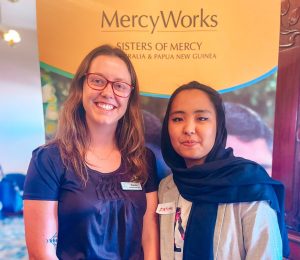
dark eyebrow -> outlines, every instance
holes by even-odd
[[[199,109],[199,110],[194,111],[194,113],[204,113],[207,114],[205,113],[211,114],[212,112],[208,110],[203,109]]]
[[[171,111],[170,116],[178,114],[185,114],[185,112],[183,111],[175,111],[173,112],[172,113]]]
[[[202,109],[198,109],[200,110],[196,110],[192,113],[196,114],[198,113],[205,114],[212,114],[212,112],[208,110]],[[178,114],[185,114],[185,112],[180,110],[176,111],[172,112],[171,111],[170,116]]]

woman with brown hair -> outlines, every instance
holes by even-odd
[[[157,198],[156,164],[153,153],[144,146],[144,136],[139,105],[139,88],[136,73],[130,60],[122,50],[107,45],[103,45],[91,51],[82,61],[72,81],[69,96],[62,108],[57,135],[50,143],[34,150],[24,187],[24,212],[26,239],[30,259],[110,259],[159,259],[157,219],[155,213]]]

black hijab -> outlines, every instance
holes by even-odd
[[[234,156],[231,148],[225,149],[227,136],[225,124],[225,113],[221,97],[218,92],[209,87],[194,81],[178,88],[171,96],[168,105],[162,128],[161,147],[164,160],[171,169],[173,173],[173,178],[181,196],[187,200],[192,202],[192,206],[187,225],[185,236],[183,256],[183,260],[205,259],[213,259],[213,239],[218,207],[218,203],[228,203],[262,201],[269,201],[271,207],[276,211],[283,244],[283,254],[286,258],[289,254],[289,248],[286,229],[284,219],[284,188],[283,184],[271,178],[261,166],[255,162]],[[217,127],[215,143],[212,149],[207,156],[204,164],[187,168],[184,160],[173,148],[170,139],[168,128],[168,123],[171,106],[175,97],[182,91],[194,89],[199,90],[207,94],[215,108],[217,118]]]

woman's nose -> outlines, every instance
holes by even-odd
[[[103,90],[100,92],[101,96],[106,97],[112,97],[114,96],[113,87],[111,82],[108,82]]]
[[[192,122],[187,122],[185,126],[184,127],[183,132],[184,130],[184,134],[188,135],[192,135],[195,134],[195,124]]]

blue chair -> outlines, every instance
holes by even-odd
[[[22,201],[23,190],[25,178],[25,174],[17,173],[8,173],[10,174],[5,174],[1,181],[0,182],[0,200],[2,204],[2,213],[22,213],[23,211],[23,199]]]

